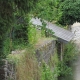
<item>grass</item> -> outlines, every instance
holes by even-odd
[[[7,60],[15,63],[16,69],[17,71],[16,72],[17,80],[34,80],[41,79],[40,76],[41,78],[40,68],[39,68],[37,60],[35,54],[35,48],[37,48],[46,43],[54,39],[52,38],[42,38],[40,37],[34,46],[35,47],[31,46],[33,47],[29,46],[25,47],[26,48],[21,48],[17,49],[7,56]]]
[[[38,77],[39,79],[39,72],[38,63],[36,59],[34,53],[33,55],[33,50],[28,49],[26,50],[25,51],[21,53],[21,50],[20,53],[16,52],[18,53],[8,55],[7,59],[9,60],[7,61],[11,61],[12,60],[11,64],[13,62],[17,64],[15,64],[16,68],[16,72],[17,80],[37,80]]]

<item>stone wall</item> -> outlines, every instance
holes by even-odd
[[[55,50],[55,41],[53,40],[51,40],[45,44],[37,49],[36,51],[36,55],[39,63],[41,63],[43,61],[48,64],[51,56],[54,54]]]
[[[46,41],[46,42],[45,41],[43,42],[44,44],[40,44],[39,47],[36,49],[36,57],[37,57],[38,62],[40,65],[42,62],[43,61],[48,64],[51,56],[55,54],[54,53],[55,53],[55,41],[54,40],[48,40],[48,41]],[[14,63],[12,61],[7,61],[7,60],[5,60],[5,65],[4,66],[6,66],[4,67],[4,71],[5,71],[5,80],[18,80],[16,79],[16,69],[15,69],[15,66]],[[45,43],[44,42],[45,42]]]
[[[4,68],[5,74],[5,80],[17,80],[16,77],[16,70],[14,62],[5,60],[5,64]]]
[[[4,71],[4,61],[1,60],[0,63],[0,80],[4,80],[5,76],[3,75],[5,74]]]

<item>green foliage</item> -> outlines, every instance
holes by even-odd
[[[4,47],[3,43],[6,38],[5,37],[5,36],[8,31],[8,30],[12,28],[14,24],[17,24],[15,23],[16,19],[15,16],[16,18],[16,15],[14,15],[18,13],[22,15],[20,16],[24,16],[24,14],[26,14],[30,12],[30,10],[32,10],[37,1],[38,0],[1,0],[0,3],[0,57],[2,57],[3,53],[3,49]],[[23,28],[22,30],[24,31]]]
[[[57,80],[57,76],[58,77],[60,73],[59,69],[55,64],[55,66],[51,71],[51,67],[46,64],[43,64],[41,74],[41,80]]]
[[[41,66],[41,80],[57,80],[58,75],[59,77],[60,71],[58,65],[59,64],[57,52],[56,54],[55,52],[53,56],[51,56],[50,65],[45,63],[44,62]]]
[[[57,20],[58,16],[58,12],[59,14],[58,9],[59,5],[58,7],[59,3],[59,0],[41,0],[43,1],[39,1],[37,4],[37,7],[34,9],[33,14],[33,15],[41,18],[49,21]]]
[[[60,73],[59,77],[65,77],[69,75],[73,75],[72,74],[71,62],[75,59],[76,56],[75,52],[76,54],[75,45],[72,43],[68,43],[65,47],[64,52],[63,61],[59,61],[58,67],[60,71],[59,75]]]
[[[6,40],[4,40],[4,46],[3,50],[4,52],[4,56],[8,56],[6,55],[10,54],[12,46],[12,43],[10,38],[6,38]]]
[[[53,69],[53,77],[54,79],[52,80],[56,80],[60,74],[60,70],[58,66],[59,65],[59,61],[57,53],[54,53],[53,57],[52,55],[51,58],[50,64],[51,63],[50,65],[54,67],[52,67]]]
[[[17,5],[17,8],[21,11],[19,12],[25,11],[23,12],[27,13],[34,8],[36,3],[38,0],[13,0],[13,1],[15,5],[16,7]]]
[[[37,31],[36,27],[31,24],[29,24],[28,31],[28,38],[29,44],[34,45],[37,40]]]
[[[0,3],[0,58],[3,58],[3,50],[4,44],[3,43],[5,39],[5,35],[6,33],[9,29],[11,25],[13,18],[14,17],[12,12],[13,10],[11,6],[12,4],[12,3],[10,0],[11,4],[10,4],[6,1],[1,0]]]
[[[41,80],[53,80],[53,73],[50,69],[50,67],[46,64],[44,63],[42,66],[42,71],[41,76]]]
[[[46,27],[45,36],[48,37],[53,37],[54,32],[50,29],[47,29]]]
[[[24,42],[25,45],[28,41],[28,32],[29,20],[29,16],[27,15],[20,17],[20,15],[17,15],[17,21],[16,19],[17,24],[15,24],[13,31],[12,37],[13,35],[13,40],[18,42],[20,44],[22,42]]]
[[[76,53],[76,51],[75,44],[70,42],[71,43],[69,43],[65,46],[64,55],[64,62],[68,62],[69,61],[70,62],[74,60],[72,59],[75,59],[77,51]]]
[[[57,67],[58,67],[59,71],[59,73],[58,77],[65,77],[69,75],[72,75],[72,71],[71,67],[64,62],[62,62],[60,61]]]
[[[23,50],[19,49],[14,51],[16,53],[10,54],[7,56],[7,61],[8,59],[9,64],[13,64],[13,69],[17,70],[16,71],[16,74],[15,72],[16,76],[16,79],[19,80],[35,80],[39,79],[40,80],[39,73],[38,63],[36,59],[36,55],[35,57],[34,52],[35,50],[33,48],[27,47],[27,48]],[[10,79],[11,79],[11,78],[9,75]]]
[[[51,29],[46,28],[46,23],[42,20],[41,32],[41,36],[44,37],[52,37],[54,33]]]
[[[77,21],[80,22],[80,16],[79,18],[80,12],[80,7],[79,9],[80,5],[80,0],[65,0],[61,3],[60,8],[61,12],[62,10],[62,15],[59,20],[59,23],[63,25],[70,24],[72,24]]]
[[[41,32],[41,36],[44,37],[45,37],[46,27],[46,23],[42,20]]]
[[[0,62],[3,57],[2,53],[3,51],[3,46],[2,48],[3,44],[3,40],[1,38],[0,41]]]

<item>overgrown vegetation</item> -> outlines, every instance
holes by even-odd
[[[19,80],[36,80],[40,78],[39,71],[38,63],[34,54],[34,50],[32,49],[28,49],[28,47],[26,51],[26,49],[22,51],[23,50],[19,51],[21,50],[17,51],[15,51],[15,54],[11,55],[13,54],[9,55],[8,54],[7,60],[11,62],[10,64],[15,63],[14,65],[15,67],[13,68],[16,68],[16,74],[15,72],[16,76],[16,79]]]
[[[59,9],[59,6],[61,1],[59,0],[47,0],[49,1],[45,0],[43,1],[39,1],[39,3],[37,3],[37,5],[33,12],[31,13],[35,14],[32,16],[36,16],[39,17],[48,21],[57,21],[61,13]]]
[[[67,45],[65,45],[64,54],[63,54],[63,61],[61,61],[58,59],[58,56],[56,52],[53,56],[51,56],[51,59],[49,65],[46,64],[44,61],[41,66],[38,66],[38,63],[34,53],[35,53],[35,49],[34,49],[35,47],[34,47],[34,44],[37,42],[38,39],[41,38],[41,31],[39,30],[37,31],[37,29],[32,24],[31,27],[28,28],[30,29],[29,31],[31,30],[30,34],[31,33],[30,35],[28,35],[30,40],[29,41],[31,41],[29,42],[30,43],[30,45],[28,45],[28,47],[26,47],[24,46],[24,48],[23,48],[23,46],[22,46],[23,49],[22,50],[25,48],[27,48],[27,50],[25,50],[24,54],[20,54],[21,51],[20,51],[21,48],[19,49],[19,47],[17,47],[19,49],[20,52],[18,54],[17,51],[15,51],[16,52],[8,56],[8,60],[12,60],[16,64],[16,68],[17,68],[17,75],[19,80],[23,79],[23,80],[26,80],[26,79],[34,79],[35,78],[35,80],[38,78],[39,80],[46,80],[47,79],[47,80],[57,80],[57,76],[59,79],[65,78],[66,76],[68,76],[68,75],[72,75],[72,70],[70,66],[71,66],[71,63],[76,58],[74,57],[76,54],[75,54],[75,45],[73,43],[68,43]],[[39,34],[36,34],[36,33],[39,33]],[[34,32],[32,32],[34,30]],[[33,36],[35,36],[35,38]],[[38,38],[38,37],[40,37]],[[27,69],[25,70],[25,69]],[[30,29],[31,28],[31,29]],[[23,64],[24,63],[24,64]],[[21,73],[20,73],[21,72]],[[35,73],[35,74],[34,74]],[[38,74],[38,75],[37,75]]]
[[[59,23],[63,25],[71,25],[75,22],[77,21],[80,22],[80,16],[79,18],[80,12],[80,7],[79,9],[80,1],[80,0],[66,0],[62,1],[62,3],[60,5],[60,9],[62,13],[62,14],[59,20]],[[76,7],[75,8],[75,6],[76,6]]]
[[[36,79],[41,80],[47,80],[45,79],[50,80],[57,80],[57,78],[59,74],[59,70],[57,66],[59,61],[58,62],[58,57],[56,53],[55,52],[53,57],[52,55],[49,63],[49,64],[44,63],[46,62],[41,62],[41,64],[39,67],[39,61],[38,63],[35,55],[37,55],[33,53],[35,52],[34,49],[30,48],[28,48],[24,50],[19,50],[14,52],[16,53],[12,54],[11,54],[7,56],[7,60],[11,62],[10,64],[14,63],[15,65],[14,64],[15,67],[13,68],[16,68],[16,76],[17,80],[30,80],[28,79],[33,80],[38,80]]]
[[[23,0],[16,0],[18,1],[13,0],[11,1],[7,0],[5,1],[1,0],[0,7],[0,27],[1,25],[0,32],[0,47],[1,51],[0,49],[1,53],[0,51],[1,55],[0,53],[1,57],[3,57],[1,56],[5,57],[3,54],[4,41],[7,37],[6,36],[7,33],[11,35],[8,35],[11,39],[15,37],[13,36],[15,36],[16,41],[19,43],[22,41],[24,41],[28,42],[28,33],[27,35],[28,31],[29,21],[28,17],[29,18],[27,14],[29,13],[30,14],[34,16],[36,16],[46,20],[50,21],[54,23],[55,22],[57,22],[63,25],[63,24],[65,25],[70,24],[76,21],[80,21],[79,18],[79,12],[80,10],[77,9],[79,9],[79,5],[80,1],[79,0],[75,1],[71,0],[52,0],[46,1],[48,0],[41,1],[33,0],[29,1],[25,0],[21,1]],[[66,12],[67,10],[68,12],[68,13]],[[19,41],[17,41],[18,38]],[[33,5],[36,4],[35,6]],[[36,3],[37,1],[37,5]],[[77,7],[74,7],[75,6]]]
[[[16,17],[18,16],[19,17],[23,17],[23,20],[25,18],[24,15],[28,13],[33,9],[34,5],[35,3],[36,5],[37,0],[28,0],[30,1],[26,0],[21,1],[23,0],[13,0],[9,1],[11,0],[7,0],[5,1],[1,0],[0,3],[1,7],[0,5],[0,59],[7,57],[3,54],[4,42],[5,38],[6,40],[6,33],[8,33],[13,30],[13,26],[14,28],[17,23],[16,22]],[[16,31],[19,31],[24,32],[24,28],[25,29],[22,25],[22,28],[20,28],[21,24],[20,23],[19,30]],[[21,33],[21,35],[23,36],[25,35],[22,35],[23,34],[25,33]],[[11,38],[10,34],[9,37]],[[25,23],[24,25],[26,26]],[[19,16],[18,14],[19,12]],[[8,42],[7,44],[9,44]],[[18,26],[17,27],[18,29]]]
[[[0,5],[1,5],[0,8],[0,60],[4,58],[8,55],[8,61],[9,59],[12,60],[15,64],[16,62],[17,73],[18,79],[21,80],[39,80],[37,79],[46,80],[56,80],[58,76],[66,76],[70,74],[71,76],[72,72],[71,74],[70,62],[74,59],[75,53],[74,45],[73,45],[70,43],[66,46],[65,47],[63,61],[59,61],[57,58],[57,55],[53,57],[51,63],[50,61],[50,66],[44,63],[43,64],[41,68],[38,67],[38,64],[35,58],[34,53],[35,53],[33,49],[34,49],[34,45],[38,40],[38,39],[42,37],[46,37],[44,36],[49,37],[53,36],[54,33],[50,30],[45,28],[46,25],[43,21],[43,26],[41,27],[41,31],[36,29],[36,26],[32,25],[30,22],[30,16],[31,14],[34,18],[36,16],[46,20],[50,21],[54,23],[56,22],[61,24],[64,25],[70,24],[74,22],[75,21],[80,21],[79,16],[80,11],[79,8],[80,1],[79,0],[75,1],[71,0],[39,0],[39,3],[38,0],[10,0],[12,1],[8,0],[4,1],[5,0],[1,0]],[[16,54],[10,54],[11,52],[16,50],[17,49],[21,50],[28,47],[25,46],[28,46],[29,50],[26,51],[25,54],[22,54],[18,55],[16,51]],[[41,72],[41,73],[38,71],[39,69]],[[36,2],[38,3],[36,5]],[[77,11],[79,12],[74,12]],[[15,55],[14,57],[12,56]],[[50,67],[53,66],[52,68]],[[68,7],[67,5],[68,3]],[[54,66],[54,70],[53,68]],[[39,73],[39,77],[38,75]],[[75,6],[77,7],[74,7]]]
[[[53,80],[54,79],[53,72],[53,70],[52,72],[50,68],[47,64],[43,63],[42,67],[41,76],[41,80]]]
[[[68,43],[65,47],[63,55],[63,61],[59,61],[58,67],[60,71],[59,75],[59,79],[62,79],[64,80],[65,79],[65,77],[73,75],[71,65],[72,67],[72,62],[76,59],[77,51],[76,53],[75,45],[72,43]],[[63,78],[64,78],[64,79],[63,79]]]

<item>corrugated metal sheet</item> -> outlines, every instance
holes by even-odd
[[[56,25],[49,22],[45,21],[47,25],[46,24],[46,28],[51,29],[54,33],[55,36],[59,38],[68,42],[72,40],[74,36],[74,34],[69,31],[57,26]],[[37,25],[43,26],[42,25],[42,21],[41,23],[40,19],[36,18],[32,18],[31,20],[32,24]]]

